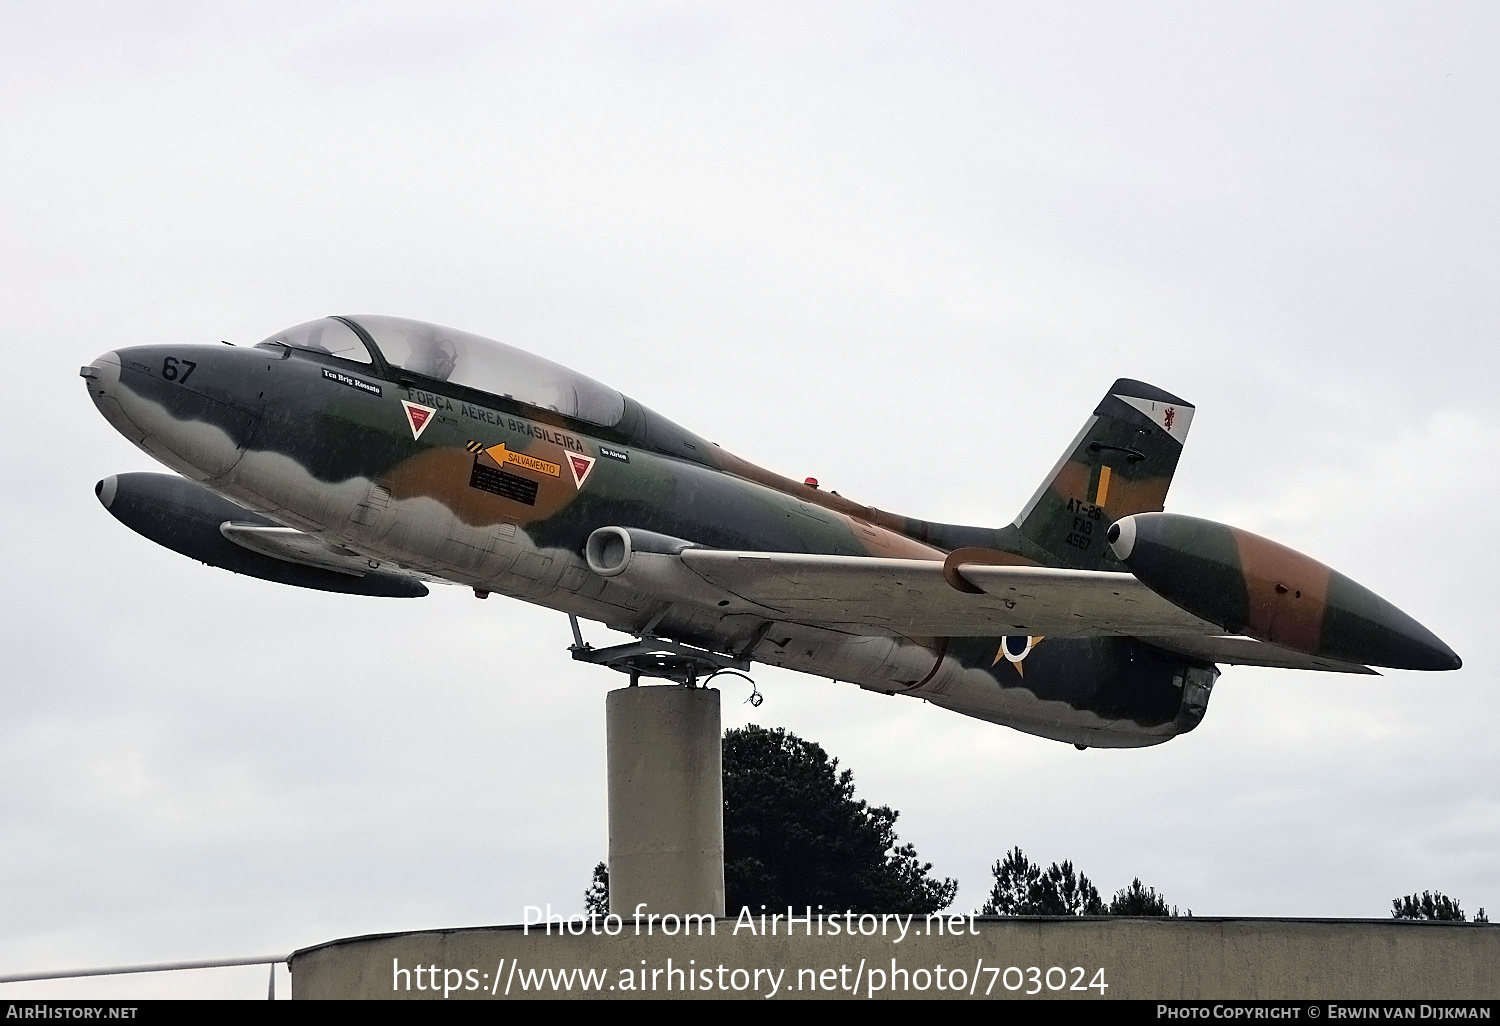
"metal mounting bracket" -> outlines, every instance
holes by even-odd
[[[575,643],[568,648],[574,660],[603,666],[629,675],[631,686],[637,686],[641,677],[666,679],[688,687],[697,687],[700,679],[722,670],[730,669],[744,671],[751,667],[748,659],[713,651],[650,635],[638,635],[634,642],[597,649],[583,640],[577,618],[569,615]]]

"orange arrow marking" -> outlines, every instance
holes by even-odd
[[[502,443],[484,450],[501,467],[508,463],[536,472],[555,477],[560,477],[561,466],[538,458],[507,450],[506,445]]]

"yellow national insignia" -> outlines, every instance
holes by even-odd
[[[503,442],[485,450],[485,454],[502,467],[509,464],[553,477],[560,477],[561,465],[520,453],[508,450]]]

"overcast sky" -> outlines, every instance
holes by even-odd
[[[159,469],[95,413],[76,370],[108,348],[155,342],[247,343],[329,312],[380,312],[435,321],[498,338],[589,373],[745,457],[882,507],[936,520],[994,525],[1010,522],[1116,376],[1149,380],[1199,407],[1167,508],[1235,523],[1302,549],[1394,600],[1460,652],[1461,672],[1363,677],[1229,668],[1196,732],[1154,749],[1086,752],[900,699],[766,669],[756,675],[767,702],[753,712],[736,682],[724,690],[725,722],[787,726],[852,767],[860,796],[901,810],[898,829],[973,908],[987,896],[990,864],[1014,844],[1042,863],[1070,858],[1107,894],[1140,877],[1195,914],[1384,917],[1395,895],[1432,888],[1500,913],[1500,695],[1496,689],[1497,327],[1500,14],[1493,4],[760,3],[6,4],[0,7],[0,285],[10,400],[1,405],[4,711],[0,718],[0,972],[281,952],[353,933],[518,921],[526,903],[573,910],[606,848],[603,695],[624,678],[570,662],[563,614],[449,588],[416,602],[302,592],[204,567],[133,535],[98,506],[92,485],[107,473]],[[264,969],[0,987],[0,995],[257,995]]]

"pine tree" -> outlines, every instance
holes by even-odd
[[[1452,921],[1465,921],[1466,917],[1461,908],[1458,900],[1450,898],[1440,892],[1423,891],[1421,895],[1413,894],[1393,900],[1392,918],[1400,919]],[[1479,914],[1485,915],[1482,908]]]
[[[1075,873],[1070,860],[1060,864],[1054,863],[1042,876],[1038,905],[1043,915],[1104,915],[1105,910],[1097,888],[1081,873]]]
[[[894,826],[899,814],[888,806],[872,806],[854,797],[853,775],[816,744],[783,730],[752,726],[726,731],[723,745],[726,902],[727,909],[823,906],[825,910],[924,914],[948,907],[957,894],[957,881],[930,878],[931,863],[921,863],[913,844],[899,844]]]
[[[1041,870],[1028,860],[1018,845],[995,863],[992,869],[995,880],[988,900],[981,909],[981,915],[1022,915],[1035,914],[1030,911],[1033,890],[1040,882]]]
[[[609,876],[606,863],[600,861],[594,869],[591,882],[585,892],[585,912],[589,914],[596,913],[601,916],[607,915],[609,911]]]
[[[1165,897],[1142,883],[1138,877],[1133,880],[1131,885],[1118,891],[1110,903],[1108,914],[1116,916],[1140,916],[1175,917],[1179,914],[1177,906],[1168,906]]]
[[[1082,874],[1076,872],[1070,861],[1054,863],[1045,871],[1028,860],[1020,848],[1016,847],[992,867],[995,878],[990,897],[981,910],[984,915],[1104,915],[1106,911],[1095,886]]]

